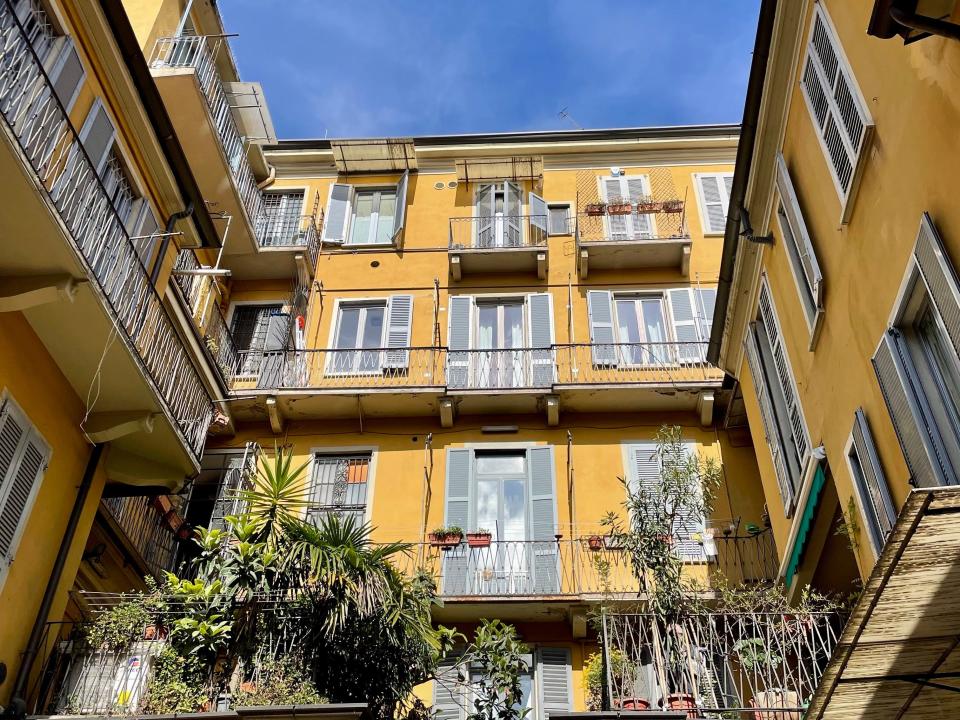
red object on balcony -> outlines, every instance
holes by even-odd
[[[668,709],[675,710],[687,710],[687,718],[692,719],[704,717],[699,712],[697,708],[692,695],[684,693],[674,693],[667,696]]]
[[[624,710],[649,710],[651,706],[649,701],[644,698],[625,698],[620,701],[621,709]]]
[[[585,213],[589,216],[600,216],[604,215],[605,211],[605,203],[592,203],[585,206]]]
[[[627,215],[631,213],[633,209],[632,203],[625,202],[623,203],[612,203],[607,206],[607,212],[611,215]]]
[[[463,538],[462,534],[457,534],[439,535],[435,533],[429,533],[429,541],[431,546],[446,549],[452,548],[458,546],[461,542]]]
[[[594,535],[587,538],[588,546],[590,550],[597,551],[604,549],[605,543],[603,537],[598,535]]]
[[[478,532],[472,533],[468,532],[466,535],[467,542],[469,547],[476,548],[488,547],[491,543],[492,538],[492,534],[488,532]]]

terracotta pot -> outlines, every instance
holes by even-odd
[[[163,515],[167,514],[172,508],[172,504],[169,498],[165,495],[159,495],[153,497],[151,500],[151,505]]]
[[[429,541],[432,546],[447,549],[455,547],[459,545],[463,538],[462,534],[452,534],[440,535],[436,533],[429,533]]]
[[[588,546],[590,550],[597,551],[602,550],[605,546],[604,540],[600,535],[595,535],[587,538]]]
[[[649,701],[644,698],[625,698],[620,700],[620,708],[623,710],[635,710],[640,711],[645,710],[649,710],[651,706]]]
[[[640,214],[657,212],[661,209],[662,205],[661,203],[653,201],[643,201],[637,203],[637,213]]]
[[[592,203],[585,206],[585,213],[589,216],[602,216],[605,212],[605,205],[602,203]]]
[[[677,213],[683,211],[683,201],[679,200],[669,200],[662,203],[661,211],[665,213]]]
[[[480,548],[487,547],[491,544],[492,538],[492,533],[467,533],[466,536],[468,546],[474,548]]]
[[[168,629],[162,625],[151,624],[144,627],[143,639],[146,641],[159,640],[165,640],[168,635]]]
[[[687,718],[692,719],[701,717],[695,703],[692,695],[684,693],[674,693],[667,696],[667,704],[669,709],[674,710],[687,710]]]
[[[629,203],[618,203],[614,204],[607,205],[607,213],[611,215],[627,215],[631,213],[633,209],[632,205]]]
[[[799,695],[795,691],[781,690],[769,690],[756,693],[755,697],[751,701],[751,706],[755,708],[770,707],[778,708],[793,707],[800,707]],[[776,711],[758,710],[753,713],[754,720],[800,720],[803,712],[797,711]]]

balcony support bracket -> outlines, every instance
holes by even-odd
[[[462,275],[461,256],[454,254],[449,255],[450,271],[450,275],[454,281],[458,281],[462,280]]]
[[[284,428],[284,420],[277,403],[277,399],[274,395],[266,398],[265,403],[267,413],[271,429],[273,433],[278,435],[282,433]]]
[[[0,277],[0,312],[22,311],[36,306],[64,300],[71,302],[75,299],[79,284],[86,281],[76,279],[68,275],[37,275],[39,276]]]
[[[682,248],[681,262],[681,266],[680,268],[682,276],[685,278],[689,277],[690,270],[691,248],[689,243]]]
[[[539,280],[543,281],[547,279],[548,266],[547,253],[545,252],[537,252],[537,275]]]
[[[108,482],[140,487],[153,488],[162,488],[172,493],[177,492],[181,489],[184,481],[184,473],[176,468],[165,465],[135,454],[120,450],[110,446],[105,465]]]
[[[555,427],[559,425],[560,405],[559,397],[555,395],[549,395],[544,397],[544,407],[546,415],[547,425],[551,427]]]
[[[455,406],[454,399],[450,397],[441,397],[439,400],[439,409],[441,424],[442,428],[448,428],[453,427],[455,416]]]
[[[697,401],[697,408],[700,415],[700,422],[702,427],[710,427],[713,423],[713,412],[715,400],[715,393],[712,391],[703,391],[699,393]]]
[[[294,259],[300,281],[302,285],[308,286],[313,277],[313,267],[312,269],[305,253],[295,253]]]
[[[582,281],[588,278],[588,271],[589,251],[586,249],[580,249],[579,254],[579,264],[578,262],[579,277]]]
[[[106,412],[94,413],[89,416],[83,426],[86,435],[93,443],[106,443],[134,433],[151,433],[154,428],[154,419],[157,414],[149,411],[134,411],[130,412]]]

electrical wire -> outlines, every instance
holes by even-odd
[[[112,324],[111,329],[108,335],[86,395],[85,409],[85,413],[80,423],[80,429],[87,441],[92,444],[96,443],[86,434],[85,425],[99,399],[102,388],[101,377],[103,364],[107,354],[119,335],[119,330],[116,324]],[[95,385],[96,387],[96,392],[91,402],[91,395]]]

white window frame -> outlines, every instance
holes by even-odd
[[[379,453],[379,445],[355,445],[353,446],[314,446],[310,448],[310,463],[308,471],[309,481],[307,491],[308,500],[312,490],[312,482],[314,475],[317,456],[338,456],[370,454],[370,459],[367,472],[367,484],[366,507],[364,519],[366,523],[370,523],[372,519],[373,507],[375,496],[376,471]]]
[[[529,212],[529,191],[523,181],[517,180],[508,180],[490,181],[478,181],[473,184],[471,213],[473,217],[471,232],[471,248],[480,248],[480,218],[478,195],[482,187],[492,186],[494,194],[498,192],[497,188],[502,188],[505,194],[508,182],[518,187],[520,240],[518,247],[527,247],[528,231],[526,217]],[[487,249],[500,249],[512,247],[503,243],[505,232],[501,230],[500,244],[495,243]],[[505,227],[503,218],[512,217],[506,211],[506,202],[504,206],[505,211],[501,217],[499,224],[500,229]],[[495,227],[499,226],[496,215],[491,215],[492,221]]]
[[[896,511],[891,517],[888,513],[893,507],[892,499],[883,469],[864,413],[858,408],[854,421],[855,426],[863,422],[863,436],[867,445],[864,449],[868,457],[862,457],[856,445],[853,430],[851,432],[844,447],[844,455],[847,465],[847,469],[851,476],[854,497],[860,513],[868,527],[867,532],[875,557],[879,557],[886,538],[882,541],[873,534],[871,516],[872,514],[886,513],[892,529],[896,519]],[[881,490],[884,495],[884,507],[875,508],[872,498],[864,496],[864,490],[857,478],[858,472],[865,482],[867,476],[862,469],[865,463],[870,463],[878,477],[878,481],[885,483]],[[854,467],[854,456],[861,469]],[[882,528],[876,527],[877,532],[882,533]],[[873,513],[868,511],[868,505],[873,509]]]
[[[572,221],[574,203],[570,201],[545,201],[547,208],[547,222],[548,236],[569,236],[573,234]],[[550,210],[556,208],[562,208],[566,208],[566,231],[561,233],[555,233],[550,230]]]
[[[708,177],[715,177],[721,179],[718,183],[724,215],[724,225],[729,212],[730,197],[726,189],[725,178],[733,178],[734,172],[723,171],[725,172],[700,172],[692,174],[695,194],[701,223],[702,233],[705,237],[717,237],[725,235],[725,228],[718,231],[710,229],[708,225],[708,216],[701,186],[701,178]]]
[[[846,224],[849,220],[862,174],[865,158],[871,145],[875,127],[870,113],[832,22],[824,5],[819,1],[815,3],[803,56],[798,72],[799,82],[808,112],[830,174],[836,188],[841,205],[840,224]],[[854,149],[826,73],[814,48],[814,37],[818,18],[822,23],[829,43],[838,63],[837,72],[843,75],[852,96],[852,101],[863,127],[858,149]],[[831,119],[838,132],[846,156],[851,165],[851,174],[848,187],[845,189],[831,159],[831,152],[824,136],[825,130]],[[818,119],[814,104],[804,78],[805,70],[809,60],[820,80],[831,92],[824,93],[827,105],[822,128]]]
[[[615,180],[625,185],[630,179],[640,179],[643,186],[643,194],[647,197],[652,197],[651,181],[649,173],[640,173],[636,174],[627,174],[603,176],[597,176],[598,197],[607,202],[605,186],[606,181]],[[632,227],[628,231],[626,241],[658,239],[657,217],[656,213],[644,213],[650,225],[650,238],[645,238]],[[610,223],[610,216],[605,213],[603,219],[604,233],[607,238],[613,238]],[[634,208],[631,214],[623,217],[631,218],[630,223],[633,224],[633,218],[637,215]]]
[[[294,195],[301,194],[302,198],[301,213],[296,217],[295,230],[295,234],[299,235],[302,218],[310,214],[307,205],[310,190],[309,186],[304,185],[300,186],[273,186],[263,191],[264,196],[269,195]],[[262,245],[261,247],[269,248],[272,247],[279,247],[286,248],[303,246],[302,242],[298,244],[292,243],[279,243],[275,245]]]
[[[350,213],[347,222],[347,228],[342,247],[390,247],[394,245],[393,236],[393,223],[391,222],[390,239],[386,242],[377,242],[369,238],[376,238],[379,229],[380,217],[379,209],[381,200],[380,194],[384,192],[394,192],[395,202],[394,219],[399,211],[398,185],[378,185],[361,185],[353,186],[350,203]],[[353,242],[353,235],[355,226],[357,207],[359,196],[373,193],[377,208],[371,210],[369,231],[365,242]]]
[[[324,375],[329,377],[370,376],[381,375],[386,367],[386,335],[389,330],[389,296],[383,297],[354,298],[346,299],[339,298],[335,300],[333,320],[331,324],[327,346],[327,357],[325,361]],[[377,368],[363,371],[359,370],[340,371],[334,370],[334,360],[339,349],[335,345],[342,319],[342,307],[365,307],[381,306],[384,311],[384,319],[380,342],[381,354]],[[350,349],[343,349],[343,352],[350,352]],[[358,325],[358,331],[363,329]]]
[[[636,290],[634,291],[611,291],[611,299],[613,319],[613,333],[618,345],[627,345],[631,343],[620,335],[620,325],[618,300],[631,300],[638,304],[645,299],[660,299],[666,339],[662,342],[666,344],[676,342],[672,313],[668,295],[665,290]],[[618,362],[618,366],[622,368],[649,368],[655,364],[649,363]],[[639,335],[646,336],[646,329],[638,306],[638,315]],[[658,366],[679,366],[678,362],[672,360],[668,362],[654,363]],[[643,344],[654,342],[644,337],[639,342]]]

